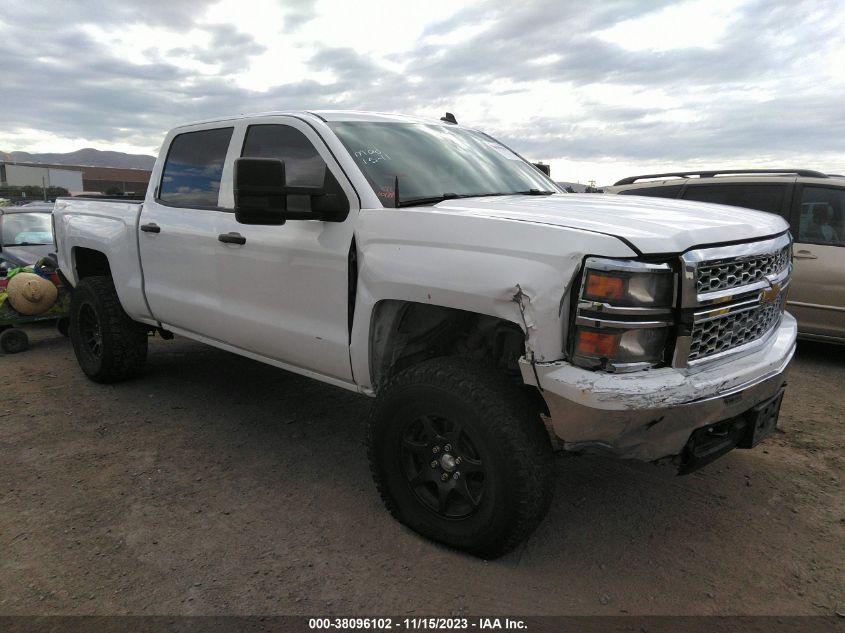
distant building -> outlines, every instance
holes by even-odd
[[[139,195],[145,193],[151,174],[151,170],[73,165],[57,165],[41,163],[27,163],[5,160],[0,160],[0,187],[11,187],[35,186],[40,187],[62,187],[72,193],[134,194]]]
[[[118,190],[124,194],[143,195],[147,189],[151,174],[151,170],[122,168],[100,167],[83,167],[83,180],[84,190],[89,192],[96,191],[103,193],[110,193]]]
[[[0,187],[25,187],[30,186],[46,188],[51,187],[60,187],[72,191],[83,191],[83,174],[81,170],[73,167],[20,163],[12,161],[0,161]]]

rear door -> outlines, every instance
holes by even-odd
[[[225,162],[235,127],[217,123],[172,136],[165,162],[156,182],[151,182],[154,192],[148,195],[141,212],[138,238],[146,300],[155,319],[168,326],[213,338],[220,330],[221,294],[218,287],[215,255],[220,245],[216,228],[220,215],[233,215],[219,206],[219,197]]]
[[[845,339],[845,187],[799,184],[793,214],[795,231],[794,258],[794,275],[788,301],[788,309],[798,318],[800,331],[805,334]]]

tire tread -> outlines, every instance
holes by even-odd
[[[89,293],[93,295],[93,302],[99,309],[101,333],[103,340],[103,355],[97,369],[86,368],[77,349],[81,343],[78,339],[78,329],[72,326],[70,330],[71,338],[81,367],[88,377],[97,382],[104,383],[119,382],[137,376],[142,370],[146,360],[148,344],[145,326],[133,321],[122,308],[111,277],[92,276],[81,279],[73,294],[71,309],[72,318],[76,318],[80,303],[84,294]]]
[[[376,456],[377,420],[386,413],[382,409],[392,394],[412,385],[425,384],[458,394],[472,403],[491,430],[497,442],[507,446],[514,465],[511,475],[517,490],[514,517],[505,533],[496,535],[494,539],[481,542],[468,551],[483,557],[494,558],[511,551],[537,527],[547,512],[551,502],[554,480],[554,459],[547,433],[528,396],[503,375],[491,368],[479,365],[477,361],[455,357],[439,357],[413,366],[397,374],[385,385],[372,409],[368,423],[366,443],[371,472],[380,496],[391,515],[402,523],[398,506],[390,494]]]

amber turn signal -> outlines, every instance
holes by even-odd
[[[576,345],[576,352],[582,355],[598,358],[612,358],[616,353],[619,343],[620,333],[607,333],[588,330],[579,330]]]
[[[585,294],[585,296],[594,299],[603,299],[607,300],[624,298],[626,291],[626,279],[620,276],[616,276],[590,271],[587,276]]]

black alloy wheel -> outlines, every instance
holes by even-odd
[[[98,359],[102,357],[102,336],[100,323],[94,308],[90,303],[86,302],[81,305],[79,311],[79,329],[82,343],[84,344],[89,354]]]
[[[408,423],[403,433],[401,449],[404,474],[412,490],[420,502],[437,514],[449,519],[463,519],[476,512],[484,497],[485,485],[485,465],[475,444],[459,423],[437,416],[423,415]]]
[[[367,441],[371,472],[386,507],[396,519],[424,536],[485,558],[495,558],[513,549],[537,527],[549,507],[553,486],[554,463],[550,440],[535,403],[518,383],[482,362],[466,358],[442,357],[430,359],[397,373],[380,389],[370,416]]]
[[[111,383],[127,379],[139,374],[147,357],[147,327],[132,320],[123,309],[111,278],[96,276],[81,279],[73,291],[70,309],[68,331],[78,363],[86,375],[96,382]]]

